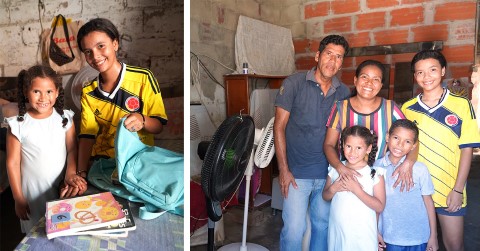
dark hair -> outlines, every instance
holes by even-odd
[[[25,94],[29,89],[32,83],[32,80],[38,77],[43,78],[50,78],[59,92],[57,99],[54,105],[54,109],[62,116],[62,124],[64,128],[69,120],[64,116],[63,107],[64,109],[64,90],[62,86],[62,79],[53,69],[48,66],[39,65],[35,65],[28,69],[20,71],[18,78],[18,89],[17,91],[19,112],[17,117],[17,121],[23,121],[26,110],[26,103],[28,103],[28,100]]]
[[[345,38],[339,35],[329,35],[324,38],[323,38],[321,42],[320,41],[319,49],[318,49],[320,53],[323,51],[328,44],[332,43],[336,45],[341,45],[344,49],[345,51],[344,56],[347,55],[349,49],[349,45]]]
[[[419,52],[413,57],[411,64],[411,71],[414,72],[415,70],[415,65],[418,61],[428,59],[433,59],[438,60],[442,68],[446,68],[447,64],[447,62],[443,54],[441,53],[437,50],[423,50]]]
[[[381,62],[374,60],[364,60],[357,68],[355,74],[356,77],[358,78],[360,74],[361,70],[367,66],[375,66],[381,70],[382,78],[382,86],[384,83],[385,79],[384,79],[386,71],[384,66]],[[357,91],[356,88],[354,88],[352,89],[350,97],[353,97],[357,95]]]
[[[358,66],[356,70],[355,75],[358,78],[360,74],[360,73],[363,69],[364,68],[368,66],[374,66],[380,69],[381,70],[382,84],[384,84],[385,71],[386,71],[384,66],[381,62],[374,60],[365,60]]]
[[[392,123],[392,124],[388,132],[389,132],[390,135],[393,134],[394,130],[399,127],[401,127],[410,130],[414,133],[414,142],[418,142],[419,130],[415,122],[413,122],[407,119],[399,119]]]
[[[95,31],[102,32],[106,33],[114,42],[116,39],[120,46],[120,42],[119,33],[115,26],[110,20],[102,18],[96,18],[91,20],[85,24],[79,29],[77,37],[77,43],[79,48],[83,53],[82,43],[81,43],[84,37],[90,33]]]
[[[340,141],[341,153],[344,159],[345,158],[344,151],[344,143],[349,136],[357,136],[363,138],[367,147],[372,145],[372,149],[368,156],[367,164],[372,167],[376,159],[376,154],[378,150],[377,142],[378,138],[376,134],[371,132],[370,130],[363,126],[355,125],[356,126],[347,127],[342,130]],[[373,178],[375,171],[373,168],[371,174]]]

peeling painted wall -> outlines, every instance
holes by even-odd
[[[145,67],[151,69],[160,83],[163,97],[172,97],[183,96],[183,74],[184,70],[183,57],[184,26],[183,21],[184,5],[183,0],[82,0],[78,1],[44,0],[1,0],[0,5],[0,76],[17,76],[18,72],[35,64],[41,62],[40,57],[39,45],[42,28],[48,27],[55,15],[62,14],[66,17],[85,22],[96,17],[101,17],[109,19],[117,26],[121,36],[121,47],[118,55],[121,61],[132,65]]]

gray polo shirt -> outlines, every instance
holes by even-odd
[[[333,77],[331,86],[325,96],[315,79],[314,73],[316,68],[315,67],[307,72],[297,73],[290,76],[284,80],[275,100],[275,105],[291,113],[286,128],[286,151],[289,168],[293,175],[297,179],[325,179],[328,172],[328,162],[324,153],[323,147],[326,131],[326,124],[330,112],[333,105],[336,101],[345,99],[350,96],[350,91],[348,87],[340,81],[337,77]]]

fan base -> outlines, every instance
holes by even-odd
[[[242,249],[242,243],[232,243],[221,247],[218,251],[240,251],[238,250],[244,251],[248,250],[249,251],[268,251],[268,249],[260,245],[252,243],[246,243],[246,248]]]

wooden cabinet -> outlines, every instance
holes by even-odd
[[[249,114],[250,110],[250,95],[254,89],[266,89],[264,88],[277,89],[281,87],[282,81],[288,76],[270,76],[251,74],[233,74],[229,75],[224,75],[224,79],[226,95],[226,109],[227,117],[232,115],[239,114],[241,110],[243,114]]]
[[[224,75],[224,79],[226,95],[226,109],[227,117],[241,113],[244,114],[250,114],[250,98],[251,94],[254,89],[279,89],[283,81],[287,76],[270,76],[251,74],[234,74],[230,75]],[[273,169],[278,167],[274,164],[277,160],[273,160],[266,168],[262,169],[262,175],[259,193],[271,195],[272,193],[272,179]]]

